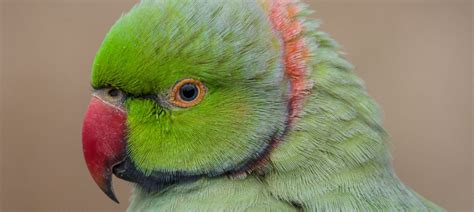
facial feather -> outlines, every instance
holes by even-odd
[[[155,171],[173,172],[180,171],[190,174],[200,174],[217,175],[233,170],[248,163],[266,149],[271,138],[282,133],[287,109],[286,101],[287,81],[282,73],[280,43],[273,34],[267,18],[254,1],[223,1],[179,2],[166,1],[144,1],[135,7],[114,25],[104,41],[94,63],[92,82],[94,88],[115,87],[130,95],[125,102],[128,114],[127,125],[127,151],[138,169],[148,175]],[[206,93],[202,101],[198,105],[188,108],[175,107],[167,101],[173,86],[185,77],[201,81],[206,86]],[[156,95],[161,101],[132,97],[144,95]]]

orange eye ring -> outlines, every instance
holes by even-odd
[[[203,83],[197,80],[192,79],[184,79],[175,84],[171,91],[170,96],[170,102],[174,105],[179,107],[186,108],[194,106],[201,102],[204,97],[206,93],[206,88]]]

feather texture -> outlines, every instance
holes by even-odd
[[[188,77],[200,80],[207,86],[208,91],[202,103],[191,109],[176,108],[164,103],[130,97],[125,103],[128,113],[128,152],[143,177],[153,176],[158,171],[169,174],[168,178],[175,178],[174,172],[180,171],[199,180],[175,184],[152,193],[141,185],[136,185],[131,200],[130,211],[392,211],[436,211],[441,209],[409,189],[394,174],[378,107],[366,91],[362,81],[352,72],[353,66],[341,56],[339,45],[325,33],[318,30],[319,23],[308,18],[311,12],[306,5],[296,0],[212,0],[182,1],[160,0],[145,0],[119,20],[105,39],[94,64],[93,86],[98,89],[109,86],[116,87],[131,95],[156,94],[158,99],[165,99],[170,89],[177,80]]]

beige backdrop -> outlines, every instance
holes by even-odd
[[[369,92],[383,107],[386,130],[390,133],[396,171],[404,182],[426,197],[452,211],[471,211],[473,198],[472,188],[472,24],[472,2],[453,0],[361,0],[310,1],[311,7],[317,11],[314,16],[323,20],[323,29],[335,37],[344,47],[347,56],[356,67],[356,71],[366,82]],[[95,185],[90,177],[83,161],[80,136],[82,117],[87,105],[90,93],[89,78],[91,64],[95,53],[108,29],[121,14],[133,5],[133,0],[3,0],[1,12],[0,54],[1,72],[1,207],[2,211],[102,211],[125,210],[130,187],[123,181],[115,180],[117,194],[122,203],[118,205],[109,200]]]

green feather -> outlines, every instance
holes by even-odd
[[[203,81],[208,91],[203,102],[194,107],[185,109],[158,105],[151,101],[140,99],[129,99],[126,103],[128,114],[128,144],[131,157],[141,170],[148,173],[154,170],[177,171],[189,171],[195,173],[219,173],[239,164],[267,145],[263,140],[275,132],[283,131],[286,105],[282,97],[282,88],[280,84],[284,81],[280,65],[279,48],[274,40],[268,39],[272,34],[270,26],[260,9],[245,2],[226,2],[222,1],[200,2],[201,6],[193,7],[194,2],[190,1],[145,1],[136,6],[116,23],[108,34],[95,60],[92,78],[93,87],[98,88],[113,86],[133,95],[154,94],[166,98],[174,84],[185,77]]]
[[[204,177],[197,181],[175,185],[157,193],[149,193],[138,186],[134,190],[129,211],[241,211],[245,210],[256,211],[433,211],[441,209],[409,189],[394,174],[386,144],[387,136],[383,129],[378,107],[367,93],[361,80],[352,73],[353,67],[339,53],[339,45],[326,34],[317,30],[319,24],[308,19],[309,9],[302,9],[295,17],[302,23],[304,39],[309,50],[308,68],[310,72],[307,80],[314,83],[303,104],[303,110],[278,147],[271,152],[269,163],[247,176],[233,177],[222,175],[224,171],[240,165],[247,159],[268,146],[269,136],[284,134],[287,113],[288,79],[284,76],[282,54],[279,38],[275,36],[266,13],[257,2],[249,0],[225,1],[151,0],[141,2],[115,24],[107,35],[94,62],[92,84],[94,88],[116,87],[132,95],[156,94],[165,100],[175,83],[184,78],[193,78],[203,82],[208,91],[202,103],[190,108],[179,108],[145,99],[131,98],[126,101],[128,134],[127,141],[129,154],[139,170],[146,174],[156,171],[185,171],[201,174],[217,173],[218,177]],[[300,8],[308,8],[302,4],[298,4]]]

